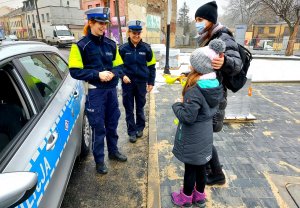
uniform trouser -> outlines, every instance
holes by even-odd
[[[104,136],[106,139],[107,147],[109,154],[115,154],[118,150],[117,143],[118,139],[117,128],[120,115],[120,111],[118,105],[117,91],[115,87],[111,89],[89,89],[88,94],[86,98],[86,102],[85,107],[89,122],[93,132],[92,137],[92,147],[94,158],[96,163],[100,163],[104,162]]]
[[[122,87],[123,93],[122,92],[123,100],[123,104],[125,109],[126,115],[127,131],[128,135],[135,135],[137,131],[142,131],[145,127],[145,121],[144,108],[146,101],[146,82],[136,83],[138,82],[133,82],[128,84],[122,83]],[[136,111],[136,121],[135,123],[134,112],[134,105],[135,103]]]

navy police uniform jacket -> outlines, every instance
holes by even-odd
[[[124,62],[124,65],[123,70],[120,74],[121,78],[126,75],[127,76],[133,81],[136,82],[146,82],[150,85],[154,85],[156,71],[155,67],[156,61],[154,53],[151,48],[149,44],[146,43],[141,40],[137,45],[136,48],[131,42],[128,38],[128,42],[120,46],[120,54]]]
[[[73,78],[86,81],[94,86],[98,88],[105,89],[114,88],[118,83],[118,79],[120,71],[122,71],[122,66],[123,62],[118,50],[116,43],[112,40],[104,36],[95,36],[89,32],[89,34],[81,39],[77,43],[72,45],[69,58],[69,63],[70,73]],[[99,72],[103,71],[111,71],[115,75],[111,81],[107,82],[102,82],[99,77]]]

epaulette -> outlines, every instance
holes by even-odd
[[[129,43],[127,42],[119,46],[119,50],[121,50],[129,45]]]
[[[115,47],[117,46],[115,45],[117,45],[115,41],[105,36],[104,39],[105,42]]]
[[[91,40],[87,37],[89,36],[84,36],[79,40],[77,41],[77,45],[80,47],[84,50],[84,49],[89,42]]]
[[[142,45],[146,47],[146,49],[151,51],[151,45],[145,42],[141,42]]]

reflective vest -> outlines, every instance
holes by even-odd
[[[118,80],[119,74],[122,70],[123,62],[116,44],[114,41],[104,36],[95,36],[90,33],[84,37],[75,44],[72,44],[69,59],[69,67],[71,76],[75,79],[83,80],[88,82],[98,88],[106,89],[116,87]],[[99,72],[103,71],[111,71],[115,75],[113,79],[108,82],[104,82],[100,81]]]

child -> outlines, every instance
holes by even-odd
[[[192,71],[187,78],[187,81],[182,93],[183,97],[183,101],[174,103],[172,107],[175,114],[179,121],[174,144],[173,153],[175,157],[185,164],[184,183],[183,188],[179,193],[173,192],[171,196],[173,204],[180,206],[189,207],[194,203],[200,207],[205,207],[205,193],[204,193],[206,178],[205,164],[212,158],[213,130],[212,119],[217,110],[223,95],[223,87],[216,78],[216,74],[212,67],[211,61],[217,56],[225,50],[225,44],[222,40],[216,39],[210,42],[208,46],[196,49],[191,55],[190,59]]]

